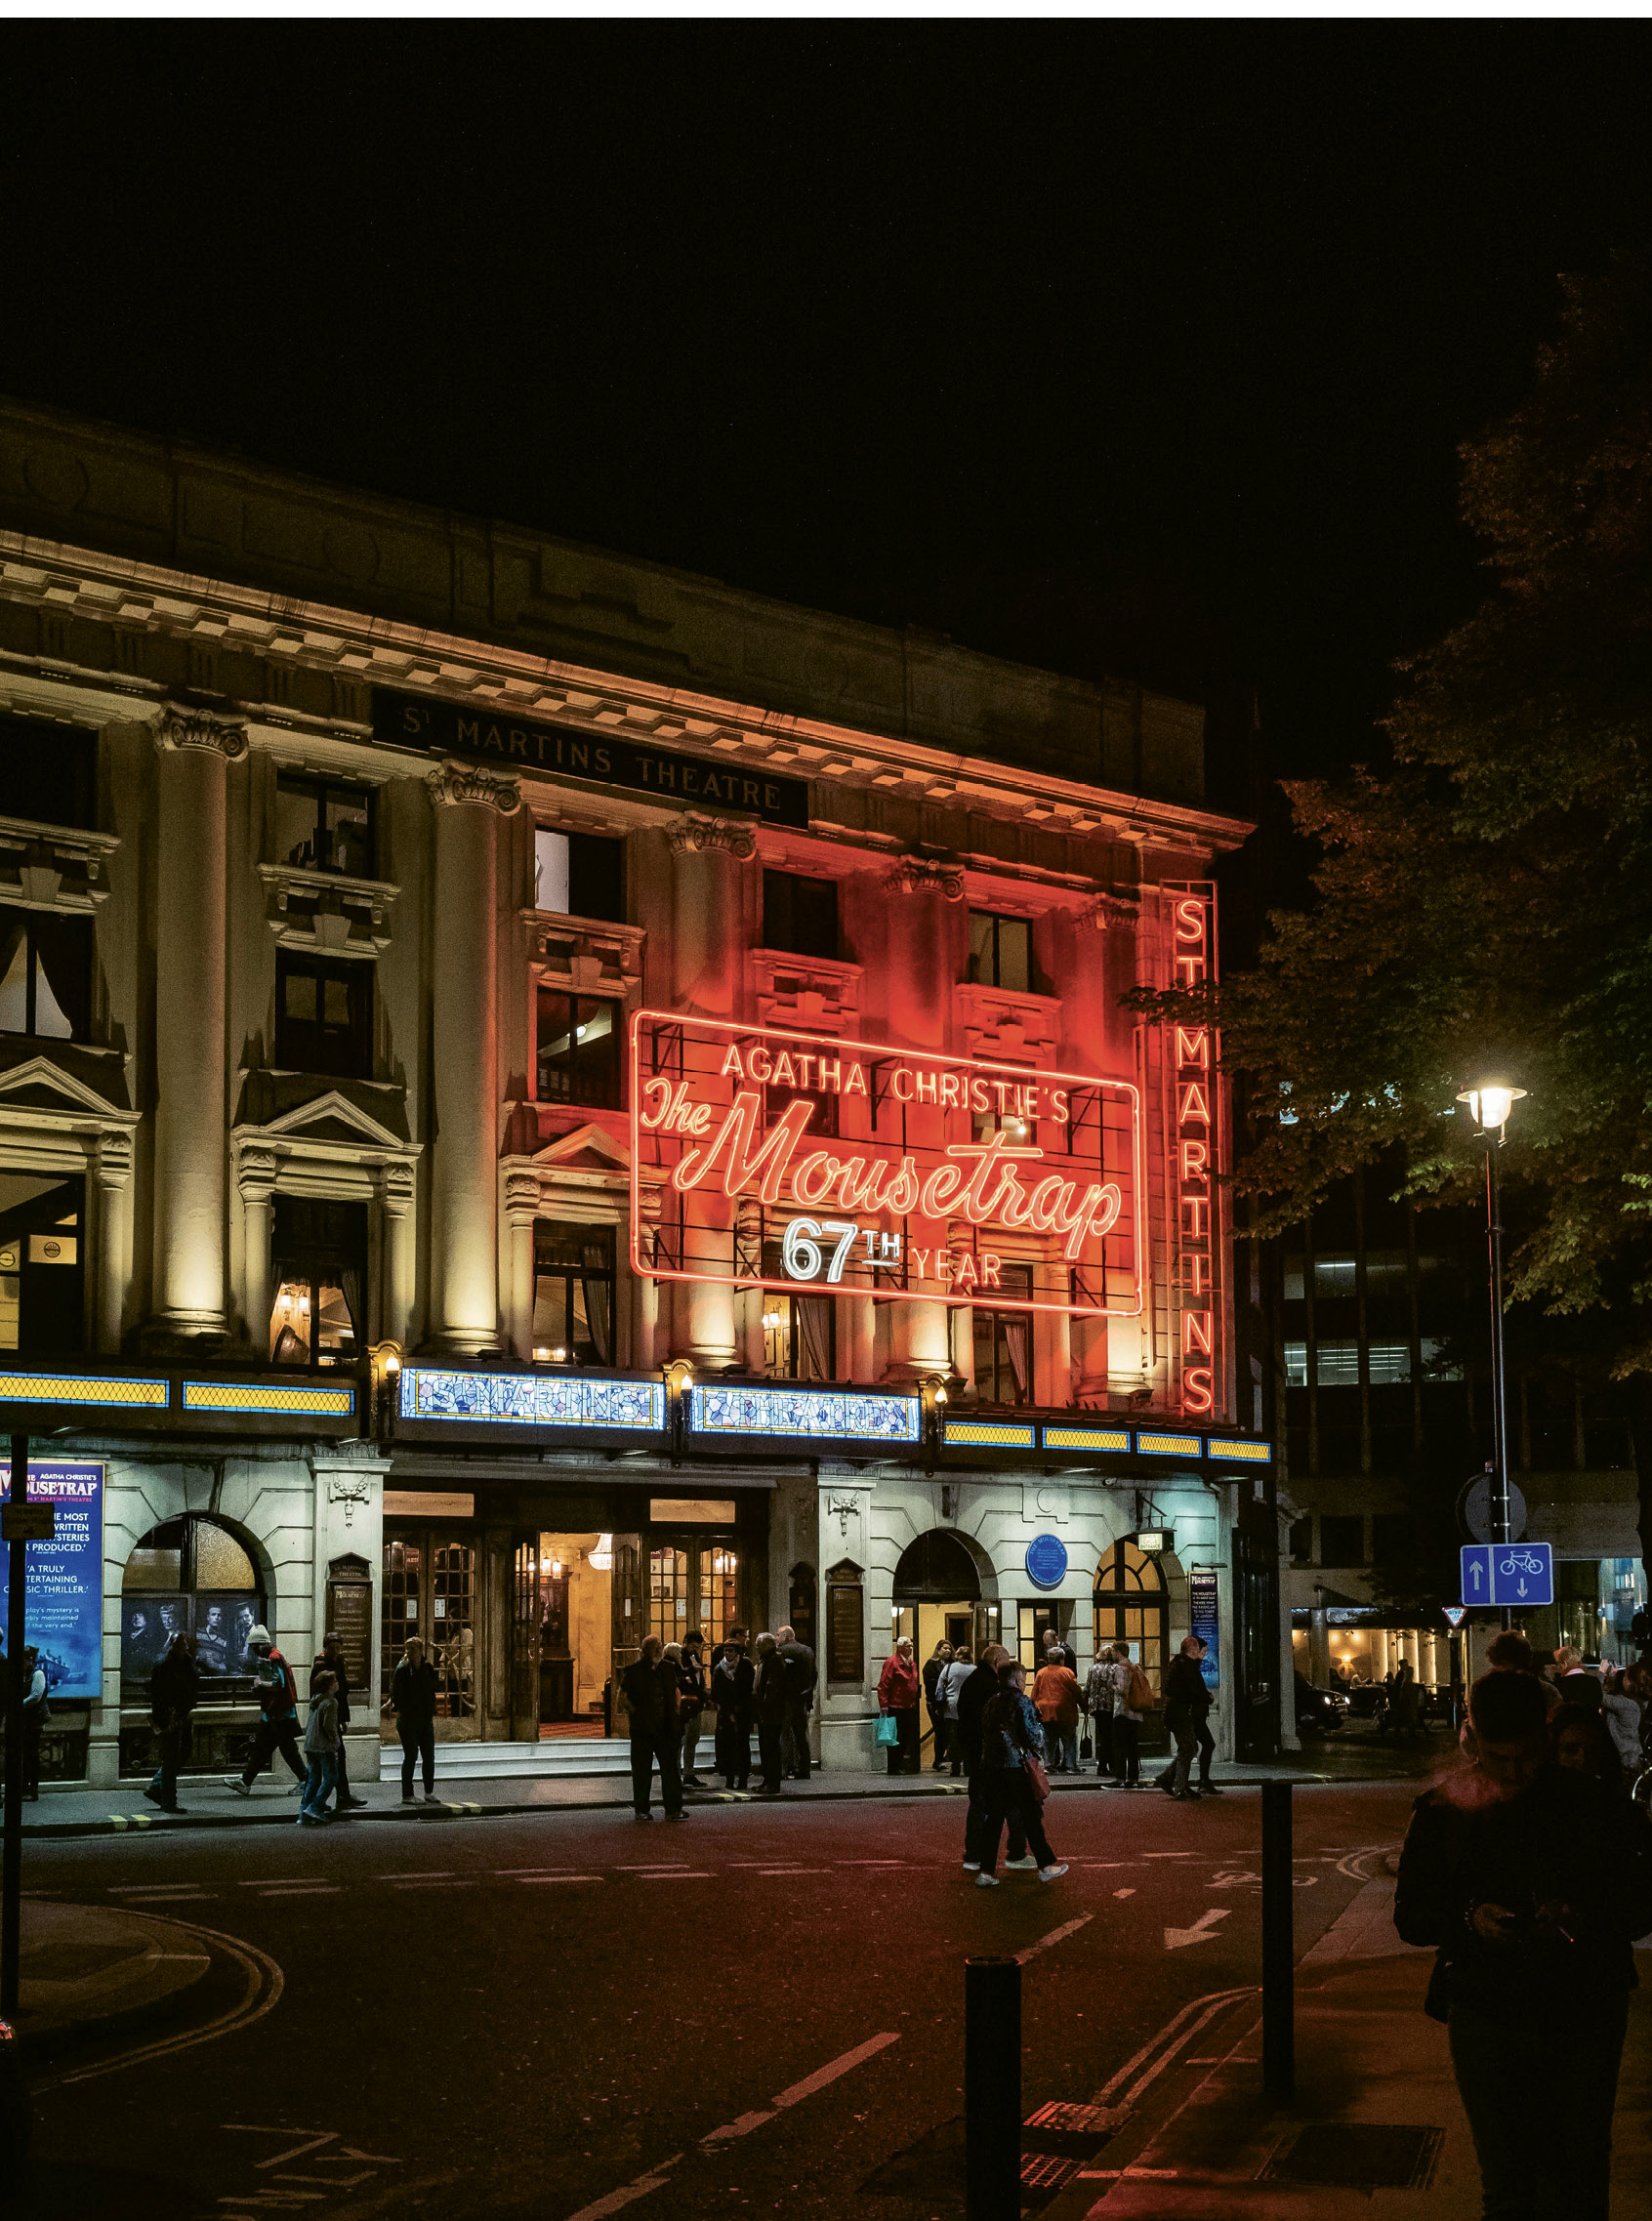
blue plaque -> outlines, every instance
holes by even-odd
[[[1034,1538],[1027,1545],[1025,1560],[1027,1575],[1035,1585],[1044,1589],[1053,1589],[1058,1586],[1066,1575],[1068,1564],[1067,1548],[1058,1537],[1052,1534],[1043,1534]]]

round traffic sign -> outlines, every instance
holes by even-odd
[[[1492,1475],[1483,1472],[1470,1478],[1460,1494],[1457,1509],[1458,1521],[1472,1541],[1484,1543],[1494,1540],[1492,1525]],[[1526,1501],[1518,1486],[1511,1479],[1508,1487],[1510,1535],[1507,1540],[1518,1541],[1525,1537],[1528,1515]]]

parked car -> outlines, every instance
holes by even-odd
[[[13,2027],[0,2020],[0,2179],[9,2179],[16,2183],[28,2154],[32,2120],[31,2102],[23,2075],[19,2038]]]
[[[1316,1736],[1337,1732],[1343,1726],[1348,1707],[1348,1699],[1340,1692],[1314,1688],[1300,1671],[1294,1675],[1296,1722],[1299,1734]]]

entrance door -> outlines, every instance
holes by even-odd
[[[431,1524],[387,1523],[384,1544],[382,1594],[382,1702],[388,1702],[394,1670],[409,1636],[419,1636],[437,1676],[435,1734],[437,1741],[475,1739],[480,1733],[477,1671],[480,1651],[478,1551],[473,1530]],[[388,1741],[395,1738],[394,1715],[382,1714],[382,1732]]]
[[[1233,1540],[1236,1689],[1235,1709],[1235,1750],[1240,1761],[1265,1764],[1280,1753],[1278,1685],[1279,1669],[1277,1564],[1264,1540],[1242,1525],[1235,1530]]]

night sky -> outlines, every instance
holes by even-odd
[[[1555,277],[1648,237],[1647,29],[1628,25],[417,26],[12,26],[3,33],[13,92],[1,146],[10,218],[0,387],[16,395],[235,447],[275,464],[515,520],[1038,664],[1141,680],[1211,704],[1213,798],[1242,803],[1237,737],[1254,687],[1274,766],[1314,769],[1369,753],[1396,656],[1434,638],[1477,594],[1476,551],[1455,519],[1456,447],[1519,399],[1558,309]]]

